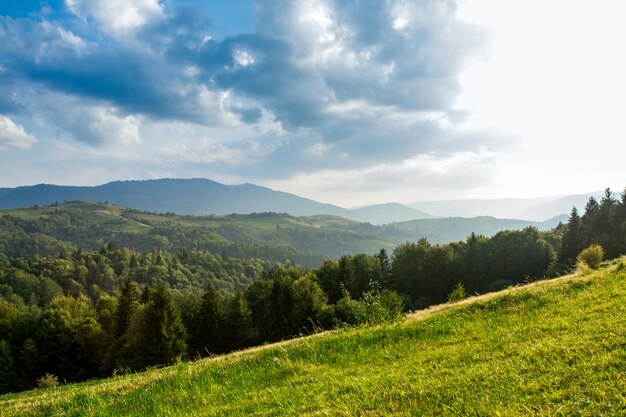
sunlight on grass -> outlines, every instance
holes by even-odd
[[[181,416],[268,415],[351,416],[355,415],[444,416],[484,415],[516,416],[523,415],[626,415],[626,400],[623,389],[626,384],[626,271],[621,260],[598,271],[530,284],[416,313],[404,322],[362,329],[342,330],[211,359],[109,379],[3,396],[0,401],[3,416],[133,416],[156,415]]]

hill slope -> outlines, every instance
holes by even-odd
[[[391,325],[328,333],[254,349],[208,360],[104,380],[2,396],[0,400],[3,416],[84,415],[130,416],[153,415],[189,416],[256,415],[417,415],[440,416],[489,415],[508,416],[531,415],[624,415],[626,411],[625,385],[626,345],[626,269],[623,260],[589,276],[569,276],[487,295],[417,313],[404,322]]]
[[[111,242],[140,251],[163,249],[174,251],[187,250],[206,250],[216,253],[241,258],[255,257],[275,261],[291,260],[306,266],[319,266],[326,257],[335,257],[362,252],[375,254],[382,248],[389,250],[406,241],[416,241],[423,236],[436,244],[464,240],[472,232],[490,236],[502,230],[515,230],[534,225],[541,230],[548,230],[565,218],[539,223],[483,217],[468,219],[463,218],[425,219],[380,226],[375,226],[331,215],[296,217],[279,213],[261,213],[246,215],[208,216],[161,215],[129,209],[109,204],[69,202],[57,206],[33,207],[14,209],[0,209],[0,251],[11,257],[57,254],[62,247],[96,250]]]

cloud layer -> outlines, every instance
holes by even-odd
[[[457,0],[259,0],[248,7],[256,13],[254,31],[216,37],[213,28],[220,15],[212,15],[197,2],[66,0],[64,4],[35,9],[19,16],[0,16],[0,108],[1,148],[31,146],[35,139],[8,118],[17,116],[30,121],[36,129],[54,133],[48,143],[64,142],[93,149],[123,147],[127,156],[151,162],[154,171],[166,165],[177,176],[186,176],[204,165],[207,176],[218,171],[225,177],[262,181],[294,181],[326,172],[368,172],[369,166],[404,166],[400,176],[420,175],[441,160],[445,178],[459,165],[445,163],[461,155],[478,155],[503,145],[490,132],[468,132],[458,128],[466,115],[454,107],[460,91],[458,77],[472,58],[485,47],[485,35],[479,30],[456,18]]]

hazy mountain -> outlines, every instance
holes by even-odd
[[[366,207],[350,210],[330,204],[326,204],[292,194],[273,190],[252,184],[226,185],[207,179],[160,179],[141,181],[118,181],[92,187],[84,186],[63,186],[43,184],[22,187],[0,189],[0,208],[12,208],[36,205],[48,205],[56,202],[73,201],[105,202],[136,209],[164,213],[168,212],[191,215],[274,212],[287,213],[296,216],[308,216],[318,214],[329,214],[374,224],[378,224],[433,217],[414,209],[395,203]]]
[[[590,196],[601,197],[601,191],[587,194],[575,195],[559,195],[544,197],[524,199],[511,198],[482,200],[478,199],[427,201],[416,202],[408,205],[413,208],[427,212],[439,217],[464,217],[491,216],[499,218],[516,219],[535,221],[541,221],[565,214],[569,214],[574,205],[582,212]]]
[[[427,219],[434,218],[435,216],[407,206],[397,203],[387,203],[385,204],[381,204],[357,208],[349,210],[349,213],[344,216],[357,221],[364,222],[368,222],[374,224],[384,224],[392,222],[400,222],[418,219]]]
[[[37,204],[42,205],[73,200],[110,202],[121,206],[150,211],[200,215],[205,214],[219,214],[263,212],[287,212],[294,215],[331,214],[343,214],[346,210],[336,206],[321,203],[289,194],[250,184],[234,185],[226,185],[207,179],[160,179],[143,181],[118,181],[92,187],[60,186],[43,184],[16,188],[0,197],[0,207],[12,208]]]
[[[576,206],[581,216],[584,211],[586,205],[590,197],[593,196],[599,200],[602,196],[601,192],[581,195],[570,195],[551,201],[547,201],[533,206],[519,212],[516,218],[531,219],[535,220],[548,218],[556,213],[570,213],[573,206]]]
[[[568,218],[565,214],[546,221],[538,222],[509,219],[499,219],[488,216],[482,216],[471,218],[455,217],[431,219],[416,220],[382,226],[381,235],[397,244],[407,240],[416,240],[423,237],[427,238],[431,243],[437,243],[441,244],[456,241],[465,240],[472,232],[486,236],[492,236],[503,230],[519,230],[529,226],[536,227],[540,230],[544,231],[552,229],[560,222],[566,223]]]

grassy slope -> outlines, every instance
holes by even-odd
[[[626,302],[626,270],[613,264],[589,276],[570,276],[511,289],[416,313],[403,323],[324,334],[192,363],[104,380],[0,397],[2,416],[29,415],[168,415],[201,416],[246,415],[433,415],[555,416],[566,415],[626,415]]]

